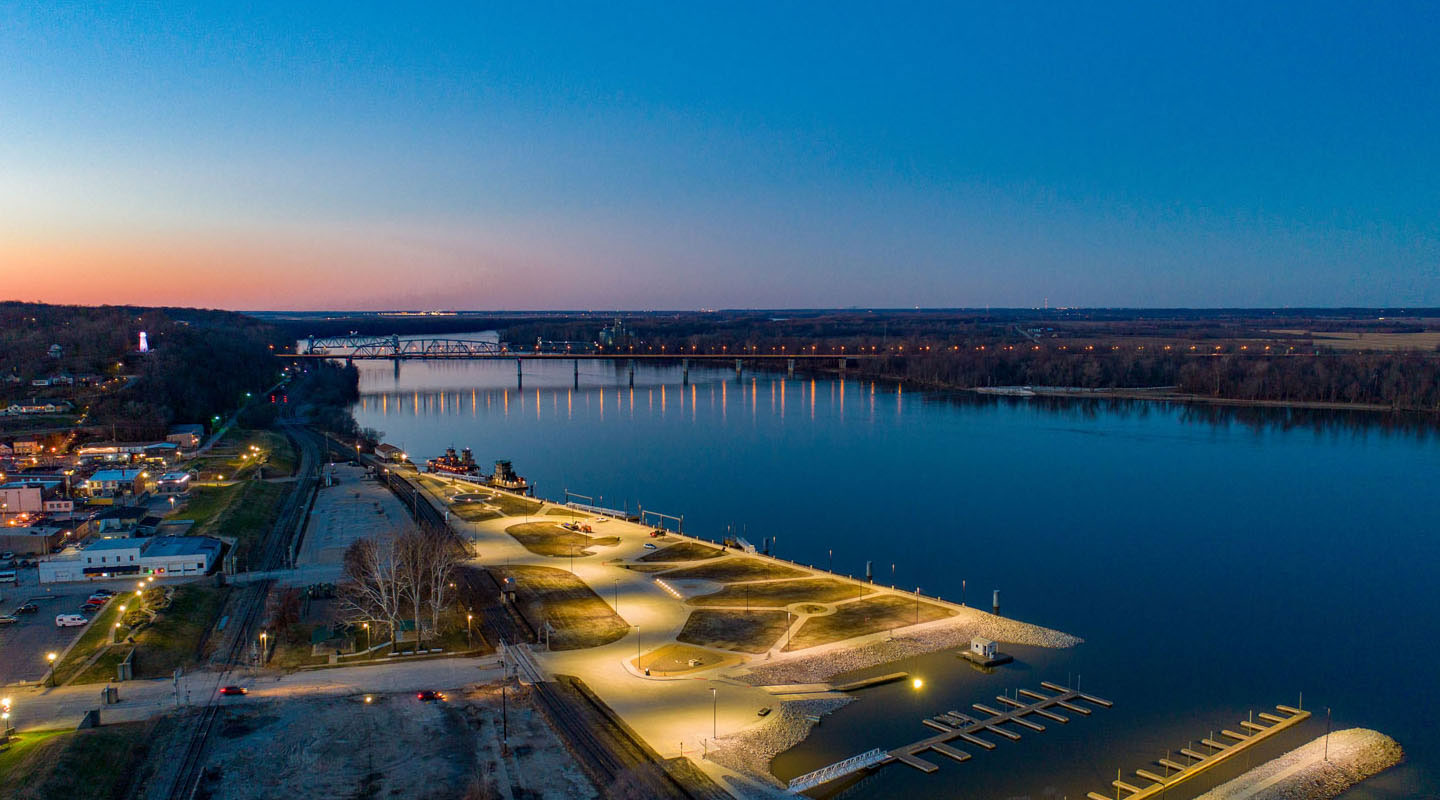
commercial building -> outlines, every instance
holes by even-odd
[[[62,495],[63,483],[57,479],[16,481],[0,484],[0,521],[4,521],[16,515],[35,515],[51,513],[70,513],[73,509],[73,502]]]
[[[142,575],[169,576],[206,574],[218,562],[223,546],[220,540],[204,536],[161,536],[145,539],[105,539],[96,541],[81,549],[73,549],[39,562],[39,579],[42,584]]]
[[[193,450],[198,448],[205,434],[204,426],[199,424],[171,425],[165,441],[176,443],[182,450]]]
[[[162,495],[179,494],[189,491],[191,478],[189,473],[172,472],[163,474],[157,479],[155,486],[155,492]]]

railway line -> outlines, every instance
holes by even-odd
[[[241,662],[247,643],[253,640],[253,631],[263,615],[265,598],[273,581],[263,580],[245,588],[239,612],[239,620],[211,664],[221,668],[182,756],[168,795],[171,800],[192,800],[201,782],[205,751],[219,711],[219,691],[233,667]],[[275,522],[260,546],[260,556],[256,563],[260,570],[279,569],[291,561],[318,481],[320,446],[318,437],[289,420],[282,420],[283,431],[297,444],[301,457],[297,478]]]

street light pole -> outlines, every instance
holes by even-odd
[[[718,738],[718,693],[716,687],[711,687],[712,697],[712,739]]]

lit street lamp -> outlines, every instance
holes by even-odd
[[[48,674],[50,686],[55,687],[54,666],[59,654],[52,651],[47,653],[46,658],[49,668]],[[4,705],[8,708],[10,699],[6,698]]]
[[[712,694],[712,739],[718,738],[718,695],[717,688],[711,686],[710,690]]]
[[[467,647],[472,647],[473,645],[471,631],[471,625],[473,618],[473,614],[467,613]]]

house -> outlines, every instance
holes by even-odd
[[[4,443],[0,443],[0,459],[12,458],[14,454],[13,448],[9,445]]]
[[[15,455],[19,456],[39,454],[43,449],[41,442],[36,439],[18,439],[13,442],[12,446]]]
[[[165,440],[176,444],[183,450],[193,450],[199,446],[205,434],[204,426],[199,424],[184,424],[171,426]]]
[[[143,490],[145,480],[149,473],[137,469],[98,470],[86,481],[84,489],[93,497],[112,497],[118,494],[137,493]]]
[[[220,540],[205,536],[161,536],[147,539],[107,539],[96,541],[82,549],[69,551],[39,562],[39,579],[41,583],[49,583],[144,575],[203,575],[210,571],[218,561],[224,545]]]
[[[190,473],[172,472],[163,474],[156,481],[155,490],[156,494],[164,495],[181,494],[189,491],[191,477]]]

